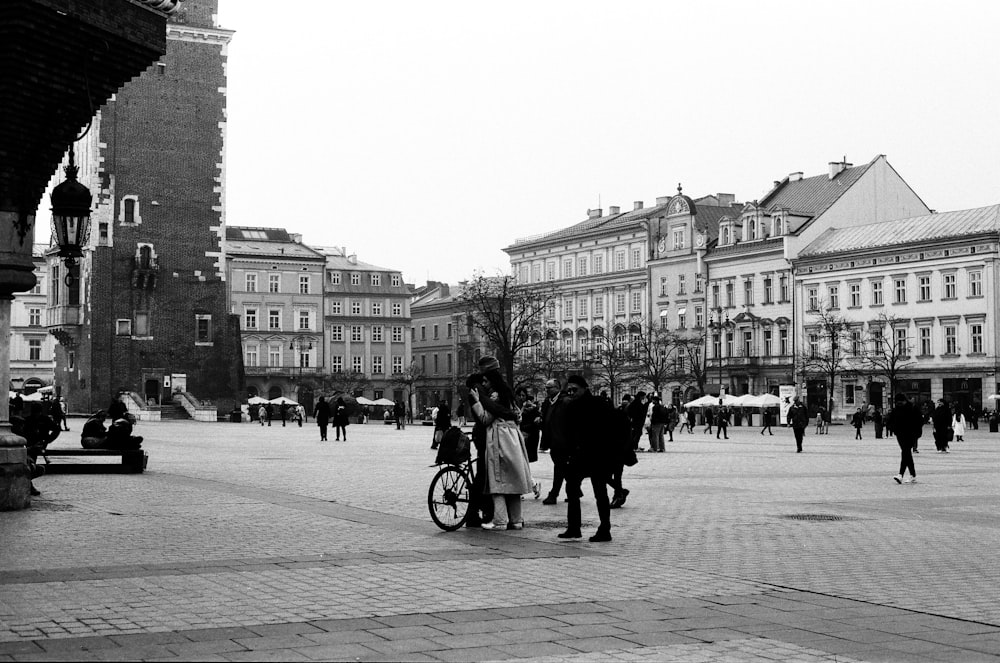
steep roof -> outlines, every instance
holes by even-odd
[[[285,229],[275,228],[254,228],[234,226],[226,226],[226,253],[231,256],[241,256],[289,258],[312,260],[323,260],[322,254],[294,240]]]
[[[860,166],[847,168],[831,179],[828,174],[813,176],[794,181],[786,177],[759,202],[759,207],[766,210],[786,209],[798,216],[817,217],[828,209],[871,167],[875,159],[867,164]]]
[[[952,238],[1000,232],[1000,204],[985,207],[947,212],[869,224],[853,227],[828,229],[798,254],[800,258],[849,252],[867,249],[892,247],[920,242],[932,242]]]

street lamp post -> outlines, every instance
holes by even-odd
[[[294,337],[291,342],[289,348],[294,352],[297,350],[296,354],[298,358],[298,383],[297,392],[301,387],[301,383],[303,364],[303,350],[310,351],[313,349],[313,345],[311,341],[302,337]],[[297,400],[300,395],[296,392]]]

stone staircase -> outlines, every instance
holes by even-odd
[[[192,418],[183,407],[174,403],[159,405],[160,415],[160,420],[187,420]]]

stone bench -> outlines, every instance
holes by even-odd
[[[54,473],[76,473],[117,471],[124,473],[142,473],[146,468],[148,461],[148,455],[141,449],[131,450],[91,449],[77,448],[47,448],[40,456],[40,461],[44,462],[47,474]],[[63,457],[91,458],[112,457],[120,457],[121,463],[110,463],[50,462],[55,458]]]

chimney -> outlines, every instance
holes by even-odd
[[[829,162],[829,179],[833,179],[842,172],[853,165],[853,164],[846,162],[846,156],[843,162]]]
[[[609,215],[616,215],[620,213],[620,207],[618,206],[609,206]]]
[[[781,181],[779,180],[774,180],[773,183],[773,187],[776,188],[781,184]]]
[[[803,171],[796,171],[798,172],[793,172],[789,174],[788,179],[791,182],[795,182],[800,181],[803,177]]]
[[[735,195],[727,193],[719,193],[715,196],[718,198],[718,202],[719,206],[726,207],[731,206],[735,201]]]
[[[663,196],[661,197],[657,197],[656,200],[656,204],[657,206],[664,205],[668,203],[672,197],[673,196]]]
[[[634,201],[634,206],[633,210],[639,210],[643,209],[643,201]]]
[[[302,242],[302,237],[303,237],[301,233],[289,233],[289,237],[291,241],[301,244]]]
[[[595,209],[588,209],[587,212],[588,218],[592,219],[595,218],[600,218],[602,215],[602,210],[599,208]]]

